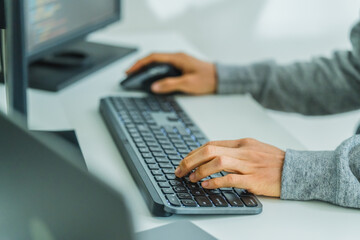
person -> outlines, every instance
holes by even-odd
[[[289,65],[281,66],[272,61],[255,63],[247,66],[235,66],[211,63],[202,61],[182,53],[170,54],[155,53],[144,58],[135,63],[127,72],[129,74],[152,62],[166,62],[174,65],[184,72],[181,77],[163,79],[153,84],[151,88],[154,93],[162,94],[178,91],[194,95],[211,94],[241,94],[248,93],[263,106],[270,109],[288,112],[295,112],[307,115],[323,115],[339,113],[354,110],[360,108],[360,20],[352,29],[350,37],[352,45],[352,51],[336,51],[331,58],[315,58],[308,62],[297,62]],[[345,207],[360,208],[360,135],[355,135],[345,141],[333,151],[298,151],[289,149],[285,151],[273,146],[258,141],[254,139],[245,139],[221,141],[212,141],[191,152],[181,162],[175,173],[179,178],[191,173],[189,177],[192,182],[196,182],[210,175],[220,171],[228,172],[226,176],[207,180],[201,183],[203,188],[212,189],[226,187],[234,187],[247,189],[255,194],[281,198],[289,200],[321,200]]]

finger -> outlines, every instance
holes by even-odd
[[[175,172],[176,176],[181,177],[185,176],[186,175],[191,171],[197,167],[213,159],[218,156],[227,156],[235,158],[239,155],[239,154],[237,150],[238,149],[213,146],[210,145],[201,149],[195,154],[191,156],[187,157],[181,161],[179,166],[176,170]]]
[[[250,150],[255,150],[259,152],[268,153],[273,153],[271,154],[277,153],[282,154],[283,152],[282,150],[275,147],[271,145],[263,143],[257,140],[250,138],[245,138],[243,139],[234,140],[218,141],[213,141],[209,142],[190,152],[188,155],[189,156],[195,153],[204,147],[208,146],[209,145],[226,147],[233,148],[238,148],[245,147]]]
[[[156,62],[169,63],[173,65],[178,68],[182,69],[183,67],[182,58],[178,57],[182,54],[173,54],[157,53],[153,53],[142,59],[141,59],[134,64],[131,68],[126,71],[127,74],[130,74],[134,72],[151,63]]]
[[[182,77],[166,78],[162,80],[160,80],[152,84],[151,88],[152,92],[161,94],[173,92],[178,91],[186,91],[187,80],[185,75]]]
[[[213,174],[216,173],[223,171],[234,173],[243,174],[249,173],[251,171],[250,170],[242,160],[237,159],[230,157],[224,156],[220,156],[198,167],[189,177],[191,182],[196,182]]]
[[[226,140],[222,141],[211,141],[190,152],[188,155],[189,156],[193,154],[203,148],[210,145],[214,146],[225,147],[234,148],[238,147],[238,141],[240,140]]]
[[[229,174],[223,177],[215,178],[202,182],[201,186],[207,189],[227,188],[232,187],[245,189],[249,189],[250,187],[251,182],[249,179],[250,177],[246,175],[233,174]]]

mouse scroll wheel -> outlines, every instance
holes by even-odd
[[[149,72],[150,75],[155,75],[164,74],[168,71],[168,67],[164,66],[160,66],[162,67],[158,67],[150,69]]]

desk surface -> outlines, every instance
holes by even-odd
[[[82,149],[90,171],[117,190],[126,194],[134,216],[136,231],[144,230],[178,220],[190,220],[216,237],[222,239],[254,238],[281,239],[350,239],[358,235],[357,227],[360,220],[359,210],[347,209],[320,202],[299,202],[260,197],[264,207],[262,214],[254,216],[174,216],[166,218],[153,217],[148,210],[142,197],[124,163],[98,111],[99,98],[110,95],[141,95],[141,93],[122,92],[118,84],[124,76],[124,70],[140,57],[154,51],[169,52],[184,51],[199,57],[205,58],[187,43],[185,39],[174,33],[142,34],[134,34],[128,35],[117,32],[104,31],[92,36],[92,40],[116,44],[140,46],[139,52],[117,62],[79,82],[59,93],[52,94],[31,90],[30,95],[30,124],[33,128],[42,129],[61,129],[72,128],[76,129]],[[210,139],[233,139],[247,137],[253,137],[283,148],[304,149],[302,145],[269,117],[263,109],[248,96],[206,96],[204,97],[177,97],[180,103]]]

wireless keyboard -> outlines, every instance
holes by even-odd
[[[108,97],[101,100],[100,111],[111,133],[120,152],[142,193],[152,213],[157,216],[169,216],[173,214],[259,214],[262,210],[262,204],[253,194],[243,189],[227,188],[208,190],[201,187],[200,183],[193,183],[187,178],[178,178],[174,175],[174,171],[182,159],[186,157],[189,152],[205,144],[208,140],[202,132],[178,104],[172,96],[149,96],[147,97]],[[219,172],[202,180],[224,176],[227,172]]]

